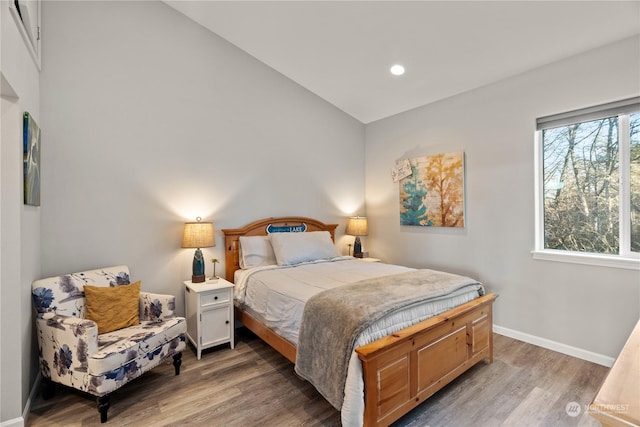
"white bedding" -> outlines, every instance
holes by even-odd
[[[283,337],[295,345],[298,339],[298,333],[305,302],[312,296],[324,290],[370,278],[406,272],[414,270],[406,267],[380,263],[366,262],[349,257],[339,257],[329,261],[318,261],[290,267],[268,266],[236,271],[235,280],[235,298],[245,310]],[[387,316],[365,329],[356,342],[356,347],[366,344],[478,297],[478,292],[463,291],[418,305],[411,306]],[[343,405],[341,409],[342,425],[346,427],[363,425],[364,408],[364,386],[360,362],[354,350],[350,359]]]

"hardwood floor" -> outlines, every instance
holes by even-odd
[[[245,329],[238,329],[236,337],[236,348],[232,350],[225,346],[205,351],[200,362],[196,358],[192,347],[184,351],[181,375],[176,377],[170,362],[149,372],[113,393],[107,425],[126,426],[288,426],[340,426],[340,415],[310,385],[294,375],[292,364]],[[495,334],[494,364],[490,365],[478,364],[396,423],[393,427],[490,426],[600,426],[584,410],[595,395],[607,372],[608,368]],[[54,399],[44,401],[39,394],[32,404],[26,426],[86,426],[101,425],[94,397],[58,385]],[[583,411],[576,417],[568,416],[566,406],[576,401]]]

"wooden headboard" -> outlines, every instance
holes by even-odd
[[[241,228],[235,229],[222,229],[225,236],[225,279],[234,283],[234,272],[240,268],[239,261],[240,260],[239,253],[240,249],[239,242],[239,236],[263,236],[268,234],[267,227],[293,227],[306,225],[306,231],[327,231],[331,234],[331,238],[335,241],[335,230],[338,224],[326,224],[315,219],[304,217],[282,217],[278,218],[268,218],[255,221]]]

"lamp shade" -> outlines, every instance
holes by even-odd
[[[349,218],[346,229],[345,233],[349,235],[356,236],[366,236],[368,233],[368,228],[367,217],[353,217]]]
[[[209,222],[189,222],[185,223],[182,243],[182,248],[195,248],[214,247],[215,245],[213,223]]]

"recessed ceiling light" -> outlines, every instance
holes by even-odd
[[[405,69],[402,65],[396,64],[390,68],[390,72],[394,75],[399,76],[404,74],[405,70]]]

